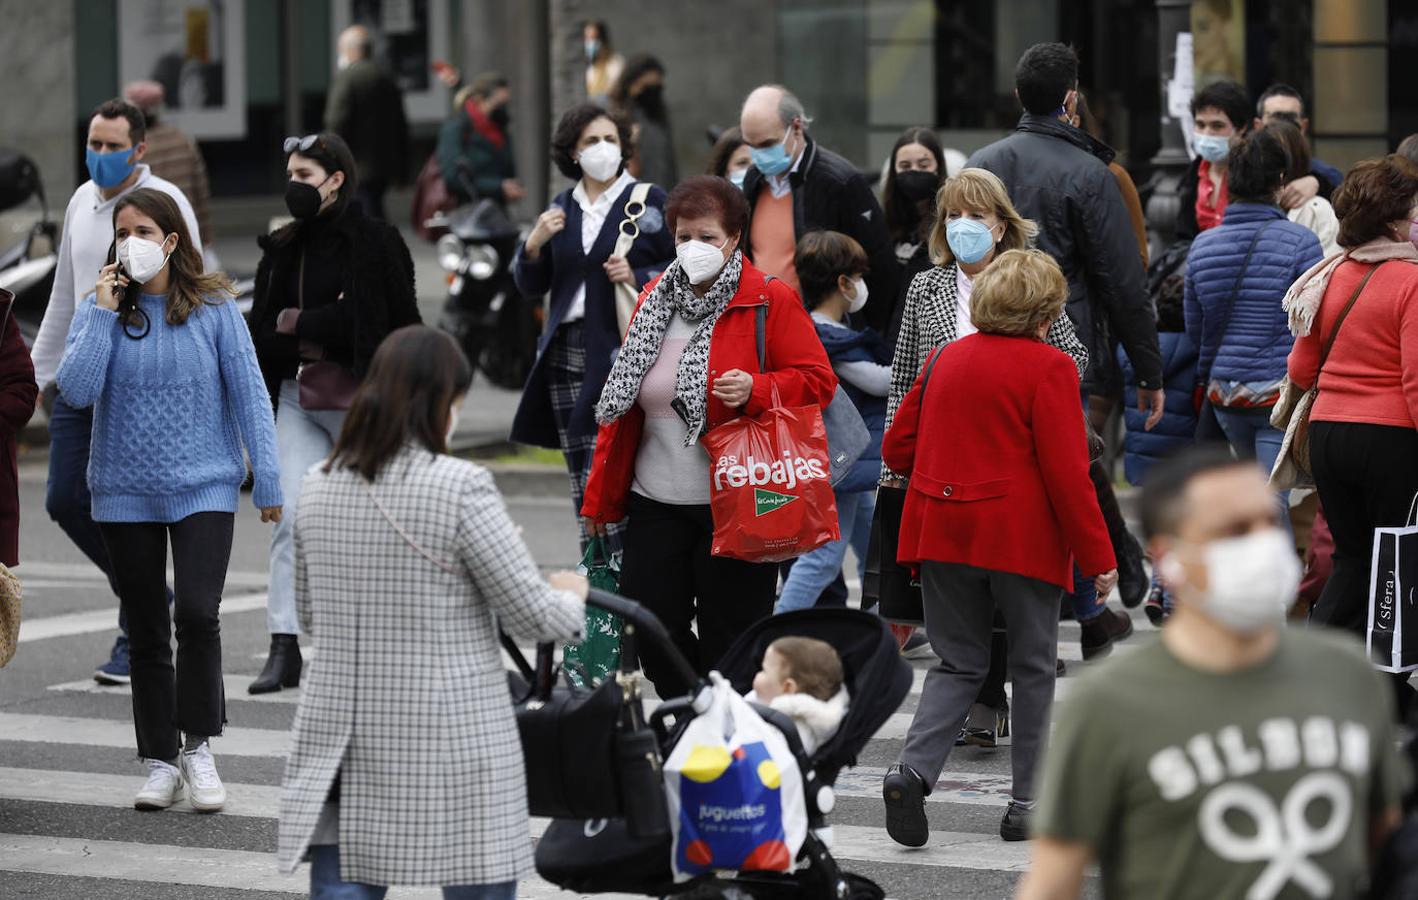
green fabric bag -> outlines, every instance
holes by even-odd
[[[578,687],[590,687],[600,684],[614,673],[619,664],[622,621],[618,615],[588,605],[585,614],[584,639],[578,643],[568,643],[564,648],[563,667],[571,681]],[[589,542],[580,567],[588,579],[591,588],[616,593],[619,589],[620,563],[619,554],[609,554],[604,539],[594,535]]]

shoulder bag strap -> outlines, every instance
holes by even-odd
[[[427,560],[448,574],[455,575],[459,574],[459,569],[437,558],[414,540],[407,532],[393,517],[374,492],[372,485],[364,481],[361,476],[356,475],[371,500],[386,520],[407,544]]]
[[[757,355],[760,373],[766,372],[766,322],[768,307],[765,302],[756,308],[755,334]],[[768,274],[764,274],[765,285],[775,280],[775,276]]]
[[[1238,299],[1244,277],[1247,271],[1260,237],[1277,219],[1266,223],[1257,230],[1251,242],[1241,268],[1236,278],[1219,332],[1224,334],[1234,311],[1235,304]]]
[[[618,226],[618,236],[612,252],[613,256],[626,257],[639,233],[638,219],[645,214],[647,197],[652,183],[642,181],[635,184],[628,200],[623,209],[624,218]]]
[[[1376,272],[1387,260],[1378,263],[1370,268],[1343,308],[1322,348],[1316,373],[1315,385],[1317,389],[1319,376],[1330,353],[1340,328],[1349,314],[1366,285]]]
[[[300,255],[298,270],[297,297],[298,304],[298,309],[303,310],[304,281],[304,277],[306,257],[306,249],[302,244]]]

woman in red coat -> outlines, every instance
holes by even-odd
[[[883,443],[883,460],[892,471],[909,474],[909,491],[902,515],[898,561],[920,568],[927,635],[941,662],[929,671],[899,760],[883,781],[888,833],[902,845],[923,846],[928,834],[923,798],[936,781],[989,668],[992,619],[998,608],[1006,621],[1013,692],[1013,798],[999,829],[1004,840],[1024,840],[1032,801],[1034,772],[1047,729],[1054,690],[1060,594],[1072,588],[1074,559],[1085,576],[1095,578],[1101,604],[1117,578],[1110,538],[1091,483],[1084,418],[1078,402],[1079,378],[1072,359],[1043,341],[1052,323],[1063,314],[1068,285],[1053,258],[1038,250],[1009,250],[975,281],[970,316],[979,332],[934,352],[899,408]]]
[[[772,613],[778,570],[776,563],[752,563],[711,555],[710,458],[698,440],[707,432],[741,414],[758,415],[770,407],[775,387],[783,406],[828,405],[837,385],[830,363],[798,295],[782,281],[770,280],[743,257],[740,247],[749,212],[742,193],[724,178],[700,176],[683,181],[669,196],[664,213],[677,247],[676,261],[644,291],[596,409],[599,432],[582,510],[589,531],[602,533],[607,524],[625,520],[620,592],[655,612],[697,671],[706,673],[745,627]],[[662,697],[688,691],[659,653],[641,646],[641,666]],[[759,308],[766,306],[765,371],[759,371],[756,331]]]
[[[17,436],[34,414],[38,392],[30,355],[13,314],[14,295],[0,288],[0,454],[4,454],[0,461],[0,562],[9,568],[18,565],[19,509],[17,458]]]

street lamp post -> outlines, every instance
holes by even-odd
[[[1148,202],[1147,218],[1154,259],[1157,251],[1171,243],[1175,236],[1175,225],[1180,206],[1179,195],[1180,182],[1190,163],[1180,122],[1171,112],[1168,101],[1168,82],[1176,70],[1177,37],[1190,29],[1190,0],[1156,0],[1158,19],[1159,63],[1162,74],[1161,148],[1151,161],[1158,174],[1156,186]]]

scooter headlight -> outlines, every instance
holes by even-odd
[[[466,273],[475,280],[486,280],[490,278],[496,273],[499,263],[499,255],[496,249],[486,244],[471,245],[467,250]]]
[[[439,238],[436,244],[436,254],[439,265],[448,272],[457,272],[461,268],[464,251],[464,246],[461,240],[455,235],[449,234]]]

